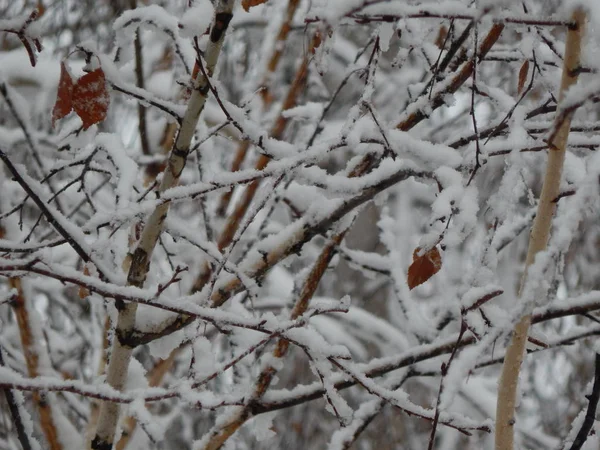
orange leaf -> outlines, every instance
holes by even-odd
[[[247,13],[251,7],[257,6],[266,2],[268,0],[242,0],[242,6]]]
[[[80,78],[73,88],[73,108],[82,120],[84,129],[88,129],[89,127],[102,121],[106,118],[110,99],[106,85],[105,77],[101,67]]]
[[[420,248],[415,249],[413,256],[413,261],[408,270],[407,282],[410,290],[422,284],[428,280],[441,269],[442,263],[440,254],[436,246],[421,255],[418,255]]]
[[[46,9],[45,5],[43,4],[42,0],[38,0],[37,4],[38,16],[39,17],[40,17],[45,13]]]
[[[56,121],[68,115],[72,109],[73,81],[63,61],[61,64],[61,71],[56,100],[52,114],[52,126],[54,127]]]
[[[521,94],[525,85],[529,69],[529,60],[525,60],[521,67],[519,71],[518,78],[518,94]]]

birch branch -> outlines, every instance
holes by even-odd
[[[159,189],[159,194],[177,185],[189,154],[191,141],[201,113],[204,108],[209,90],[208,79],[200,71],[192,81],[194,88],[190,98],[176,138],[170,153],[167,165]],[[116,327],[116,336],[113,342],[107,373],[107,382],[115,389],[122,390],[126,381],[128,368],[133,349],[122,341],[134,328],[137,309],[137,304],[118,302],[117,306],[119,310]],[[171,203],[167,202],[158,206],[146,221],[140,240],[133,254],[127,279],[128,285],[143,287],[146,278],[153,250],[158,240]],[[205,56],[208,75],[211,76],[216,66],[232,14],[234,0],[220,0],[216,5]],[[91,447],[96,450],[109,450],[113,446],[121,405],[104,401],[101,405],[96,433]]]
[[[555,199],[558,195],[571,119],[570,115],[563,120],[554,138],[549,144],[548,161],[537,212],[532,228],[525,267],[519,291],[519,298],[521,299],[528,281],[528,272],[538,254],[546,249],[556,205]],[[496,450],[512,450],[514,446],[514,426],[516,421],[515,414],[519,375],[524,356],[531,319],[531,314],[526,312],[513,329],[511,341],[507,349],[500,378],[496,414],[496,423],[495,446]],[[577,82],[578,74],[576,70],[580,65],[581,44],[587,14],[579,8],[574,11],[572,19],[574,25],[568,29],[563,71],[559,96],[559,104],[563,101],[566,91]]]

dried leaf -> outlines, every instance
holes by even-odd
[[[251,7],[257,6],[266,2],[268,0],[242,0],[242,6],[247,13]]]
[[[42,0],[38,0],[37,3],[37,4],[38,17],[40,17],[45,13],[46,9],[45,5],[43,4]]]
[[[61,71],[56,100],[53,108],[52,117],[52,126],[54,127],[56,121],[68,115],[72,111],[73,105],[72,101],[73,91],[73,81],[63,61],[61,64]]]
[[[79,78],[73,89],[73,108],[82,120],[84,129],[88,129],[89,127],[102,121],[106,118],[110,99],[106,84],[105,77],[101,67]]]
[[[435,41],[435,44],[438,49],[442,49],[446,40],[446,39],[448,33],[448,29],[443,24],[438,31],[438,35]]]
[[[436,246],[421,255],[419,255],[420,248],[415,249],[413,256],[413,261],[408,270],[408,274],[407,281],[408,285],[411,290],[427,281],[440,270],[442,265],[441,256]]]
[[[518,94],[521,94],[524,88],[526,82],[529,69],[529,60],[525,60],[521,67],[519,71],[518,78]]]

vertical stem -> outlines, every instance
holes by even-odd
[[[135,59],[135,65],[136,83],[139,88],[144,89],[145,85],[143,69],[143,53],[140,32],[139,28],[136,32],[134,43]],[[149,155],[151,154],[149,141],[148,138],[146,114],[146,109],[142,104],[138,103],[138,126],[140,137],[142,154]],[[133,8],[135,8],[136,0],[132,0]]]
[[[558,131],[549,145],[547,166],[537,212],[531,232],[525,268],[521,281],[519,292],[520,299],[527,281],[528,271],[538,253],[546,249],[550,233],[552,219],[555,209],[560,183],[571,119],[570,115],[561,118],[560,113],[557,118]],[[507,349],[500,377],[496,415],[495,450],[512,450],[514,446],[514,435],[515,413],[519,374],[524,355],[531,318],[531,314],[527,314],[518,321],[513,330],[511,341]],[[563,71],[559,95],[559,106],[562,102],[566,91],[577,82],[578,74],[576,70],[580,65],[581,42],[587,14],[579,8],[573,12],[573,25],[568,29]]]
[[[91,402],[90,411],[86,431],[85,441],[88,449],[91,448],[91,442],[94,436],[95,431],[99,416],[100,406],[100,400],[94,400]],[[104,321],[102,345],[97,371],[97,375],[100,376],[104,373],[107,363],[107,356],[109,345],[110,318],[109,318],[107,313]]]
[[[199,71],[192,81],[194,88],[191,95],[176,138],[170,153],[167,165],[159,187],[161,193],[177,185],[186,163],[192,138],[200,116],[204,108],[209,90],[209,80]],[[115,304],[119,311],[107,374],[107,383],[115,389],[123,390],[127,377],[128,368],[133,349],[128,343],[128,337],[134,329],[137,309],[137,303],[125,303],[120,301]],[[132,257],[127,279],[128,285],[142,287],[146,280],[152,254],[160,235],[170,206],[168,201],[158,206],[146,221],[141,237]],[[211,25],[209,39],[205,53],[205,57],[208,77],[212,75],[219,57],[228,26],[231,20],[234,0],[219,0],[215,6],[215,14]],[[117,402],[104,401],[101,405],[96,434],[91,447],[96,450],[108,450],[112,449],[121,407]]]
[[[7,402],[12,420],[18,436],[19,441],[23,450],[32,450],[32,446],[30,442],[30,438],[26,430],[26,427],[21,416],[21,412],[19,408],[19,403],[16,399],[13,391],[8,388],[3,389]],[[0,351],[0,368],[5,366],[1,348]]]
[[[595,367],[592,391],[590,395],[586,395],[588,402],[588,407],[583,422],[579,431],[569,450],[581,450],[586,441],[593,429],[593,426],[596,420],[596,412],[599,400],[600,400],[600,354],[596,353],[595,358]]]
[[[27,299],[24,292],[21,278],[14,277],[9,279],[9,283],[10,287],[16,289],[17,293],[13,303],[25,359],[29,377],[34,378],[39,377],[39,364],[40,356],[37,352],[35,338],[31,325],[30,317],[27,303]],[[46,393],[39,391],[32,392],[33,401],[38,410],[40,419],[40,424],[48,445],[48,448],[52,450],[62,450],[62,446],[59,439],[54,419],[51,405],[48,401]]]

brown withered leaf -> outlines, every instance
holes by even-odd
[[[73,105],[72,99],[73,93],[73,81],[63,61],[61,64],[61,71],[58,88],[56,101],[55,102],[52,113],[52,126],[54,127],[56,121],[68,115],[72,111]]]
[[[42,1],[43,0],[38,0],[37,3],[38,18],[39,17],[40,17],[46,12],[46,8]]]
[[[519,71],[518,78],[518,94],[521,94],[525,86],[526,81],[529,70],[529,60],[525,60],[522,65]]]
[[[257,6],[266,2],[268,0],[242,0],[242,6],[245,11],[248,12],[251,7]]]
[[[84,129],[88,129],[89,127],[102,121],[106,118],[107,113],[110,101],[110,97],[106,85],[105,75],[101,68],[99,68],[83,76],[78,80],[73,89],[73,108],[82,120]]]
[[[438,49],[442,49],[446,40],[447,34],[448,34],[448,30],[445,25],[442,25],[439,30],[435,42],[435,44]]]
[[[413,261],[408,270],[407,284],[411,290],[427,281],[442,268],[441,256],[437,247],[434,247],[421,255],[419,255],[420,248],[416,248],[413,253]]]

